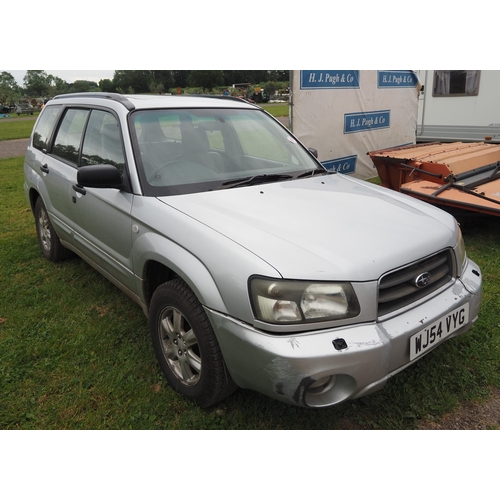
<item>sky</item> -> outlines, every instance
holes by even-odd
[[[169,68],[179,70],[223,69],[297,69],[330,67],[368,69],[392,68],[433,69],[437,68],[452,69],[459,67],[485,69],[498,69],[494,50],[497,45],[497,15],[485,16],[483,9],[450,9],[448,3],[423,0],[415,7],[412,3],[403,8],[400,1],[387,0],[362,4],[344,2],[341,9],[325,15],[324,1],[314,0],[290,9],[288,4],[271,0],[257,13],[234,7],[219,9],[209,2],[192,0],[188,9],[182,2],[169,5],[167,22],[159,2],[154,10],[138,7],[132,14],[128,11],[117,12],[114,4],[88,0],[88,8],[78,12],[79,25],[87,27],[83,35],[72,22],[59,23],[51,16],[43,15],[33,28],[42,30],[33,43],[22,43],[17,23],[7,23],[0,31],[0,47],[4,47],[1,60],[3,66],[33,68],[75,66],[101,68],[109,66],[122,69]],[[70,83],[80,79],[94,81],[113,77],[114,70],[44,70]],[[62,0],[49,0],[43,4],[46,12],[67,14]],[[133,36],[125,30],[102,29],[124,21],[133,28]],[[26,70],[5,70],[12,74],[21,86]],[[468,36],[472,28],[480,25],[480,36]],[[453,30],[443,28],[443,18],[453,24]],[[492,4],[487,7],[491,13],[500,11],[500,7]],[[100,12],[97,20],[95,8]]]

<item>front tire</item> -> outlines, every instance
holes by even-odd
[[[35,204],[35,208],[34,212],[36,228],[38,240],[43,256],[50,261],[57,262],[66,259],[71,255],[71,251],[67,249],[63,246],[52,225],[49,218],[48,213],[41,197],[38,197]]]
[[[208,318],[202,306],[192,291],[182,279],[176,279],[159,286],[153,294],[150,310],[150,331],[154,350],[161,368],[168,382],[177,392],[194,401],[199,406],[204,408],[214,405],[231,394],[237,388],[228,372],[215,334]]]

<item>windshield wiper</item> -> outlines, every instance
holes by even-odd
[[[285,180],[293,178],[293,176],[288,174],[259,174],[261,175],[250,176],[232,180],[225,182],[220,186],[214,189],[216,190],[233,188],[240,186],[249,186],[254,185],[281,180]]]
[[[328,175],[336,173],[336,172],[327,170],[322,168],[317,168],[305,172],[297,176],[297,178],[300,178],[318,175]]]

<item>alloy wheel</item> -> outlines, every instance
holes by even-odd
[[[202,366],[198,342],[196,335],[186,319],[180,311],[173,307],[166,307],[162,313],[160,323],[160,334],[161,347],[167,362],[172,372],[184,385],[191,386],[195,385],[199,381],[201,373]]]

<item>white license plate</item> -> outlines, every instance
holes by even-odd
[[[417,358],[429,350],[441,341],[468,323],[469,317],[469,304],[467,303],[452,311],[447,315],[413,335],[410,339],[410,360]]]

